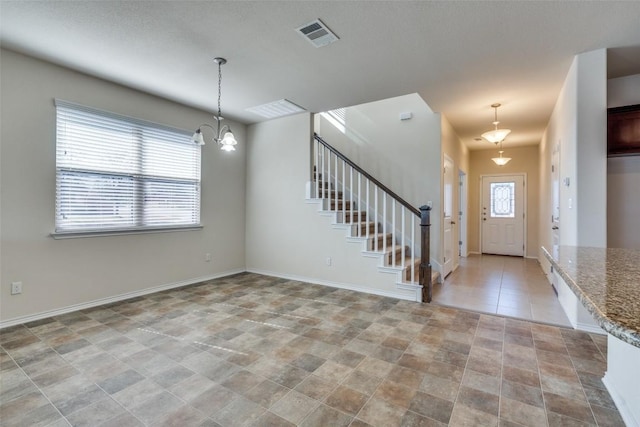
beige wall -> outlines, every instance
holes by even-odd
[[[529,146],[531,147],[505,148],[504,156],[513,158],[507,165],[499,167],[490,159],[497,156],[497,149],[470,151],[470,170],[468,182],[469,194],[469,214],[468,218],[469,238],[469,252],[480,253],[480,215],[481,175],[517,174],[526,173],[527,198],[526,203],[527,208],[526,217],[526,235],[527,239],[525,257],[537,257],[538,251],[538,201],[540,197],[539,186],[539,173],[538,146]]]
[[[54,229],[55,185],[55,117],[54,97],[183,129],[195,129],[200,123],[213,121],[210,114],[9,51],[1,50],[1,160],[0,279],[0,320],[5,323],[9,320],[142,291],[146,289],[212,277],[245,268],[244,236],[245,214],[245,126],[231,123],[240,143],[235,153],[225,153],[210,145],[203,147],[202,162],[202,229],[195,231],[54,240],[49,235]],[[23,294],[10,296],[10,284],[14,281],[23,281]],[[205,262],[204,253],[212,253],[212,262]]]

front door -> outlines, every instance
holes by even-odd
[[[514,175],[510,176],[482,176],[482,202],[481,211],[482,233],[482,253],[505,255],[524,256],[524,221],[525,217],[524,206],[524,175]]]

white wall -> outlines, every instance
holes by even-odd
[[[606,83],[607,69],[607,53],[606,48],[576,55],[577,67],[577,139],[576,143],[577,163],[577,175],[575,180],[577,185],[577,200],[574,200],[575,210],[577,214],[577,243],[581,246],[606,247],[607,243],[607,142],[607,87]]]
[[[540,160],[540,187],[539,244],[549,248],[551,244],[551,173],[550,169],[551,155],[555,144],[560,144],[560,176],[562,181],[568,178],[569,186],[561,182],[560,191],[560,244],[567,245],[606,247],[607,219],[606,202],[607,198],[606,177],[607,171],[606,144],[606,49],[594,50],[576,56],[565,80],[539,148]],[[549,266],[540,250],[537,256],[546,272]]]
[[[438,269],[442,261],[441,242],[441,203],[440,199],[442,174],[441,133],[441,114],[433,113],[419,95],[411,94],[403,96],[346,108],[346,134],[342,133],[323,118],[317,120],[316,130],[328,143],[336,148],[377,179],[415,207],[425,205],[429,200],[434,204],[431,213],[431,258],[433,267]],[[401,121],[399,117],[402,112],[411,112],[413,116],[410,120]]]
[[[362,291],[405,298],[416,297],[409,292],[396,289],[396,275],[378,272],[379,259],[362,257],[363,243],[351,243],[346,240],[346,230],[332,228],[332,217],[318,214],[319,205],[306,200],[306,185],[310,176],[310,147],[312,135],[312,119],[309,113],[297,115],[255,124],[248,127],[247,180],[246,204],[248,213],[246,221],[246,258],[247,270],[276,276],[344,287]],[[325,261],[329,257],[333,260],[330,266]]]
[[[608,157],[607,167],[607,246],[634,249],[640,249],[640,197],[640,156]],[[608,108],[640,104],[640,74],[607,80],[607,104]]]
[[[55,187],[55,125],[56,113],[53,99],[58,98],[183,129],[195,129],[200,123],[213,121],[210,114],[3,49],[1,55],[1,197],[0,242],[1,254],[0,320],[4,321],[143,290],[148,288],[212,277],[245,268],[244,228],[245,220],[245,126],[233,123],[233,128],[240,143],[236,152],[225,154],[212,145],[204,146],[202,157],[202,205],[201,218],[204,228],[196,231],[55,240],[48,236],[54,229]],[[21,280],[24,286],[22,295],[10,296],[10,283]],[[204,253],[212,253],[212,262],[205,262]]]

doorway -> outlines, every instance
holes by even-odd
[[[517,175],[502,175],[482,176],[481,193],[481,252],[488,254],[520,256],[525,256],[525,175],[519,174]]]
[[[458,215],[458,251],[459,257],[468,257],[467,240],[467,176],[465,172],[459,169],[459,192]]]

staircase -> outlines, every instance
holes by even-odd
[[[439,280],[439,273],[432,272],[429,260],[429,207],[424,206],[419,209],[413,207],[315,134],[313,148],[314,164],[312,168],[309,196],[320,204],[320,214],[333,216],[333,227],[346,229],[346,242],[361,243],[363,256],[380,258],[378,269],[383,273],[396,273],[396,286],[401,289],[416,291],[416,301],[431,302],[431,285]]]

